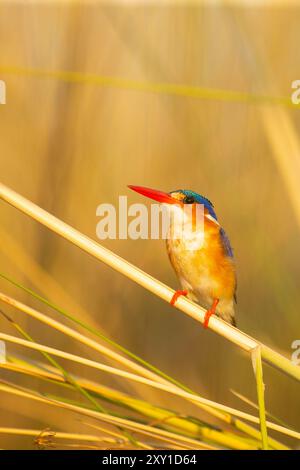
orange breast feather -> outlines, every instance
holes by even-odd
[[[205,218],[204,231],[204,244],[200,249],[194,250],[189,250],[184,240],[169,240],[167,244],[170,260],[177,274],[181,279],[185,279],[193,289],[205,289],[210,296],[214,298],[225,299],[232,299],[236,288],[236,277],[234,263],[232,259],[226,255],[219,231],[220,227],[211,221]]]

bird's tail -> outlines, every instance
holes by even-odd
[[[232,325],[232,326],[236,327],[237,323],[236,322],[234,306],[233,301],[230,301],[220,300],[216,312],[217,315],[225,321]]]

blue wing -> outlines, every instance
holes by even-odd
[[[233,258],[233,251],[228,237],[226,233],[222,227],[220,230],[220,233],[221,239],[226,255],[232,258]]]
[[[226,233],[222,227],[220,230],[220,235],[222,244],[224,248],[224,250],[228,257],[233,258],[233,250],[230,243],[229,239]],[[234,295],[234,299],[237,304],[237,298],[236,294],[237,288],[237,279],[236,282]]]

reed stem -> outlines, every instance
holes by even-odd
[[[0,198],[50,229],[91,255],[127,277],[151,292],[169,303],[174,295],[175,291],[125,260],[81,233],[6,186],[0,182]],[[210,328],[217,333],[238,346],[242,349],[249,352],[254,349],[260,346],[262,359],[288,375],[300,381],[300,368],[295,365],[285,357],[213,315],[210,320]],[[185,297],[181,296],[176,303],[177,308],[197,321],[203,324],[205,313],[205,309]]]

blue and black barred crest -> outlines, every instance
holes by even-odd
[[[171,193],[169,194],[176,193],[180,193],[184,195],[186,199],[183,199],[183,203],[191,204],[191,203],[195,202],[201,204],[205,205],[204,206],[208,211],[211,216],[217,220],[218,220],[211,201],[210,200],[194,191],[190,190],[186,190],[178,189],[180,190],[171,191]]]

